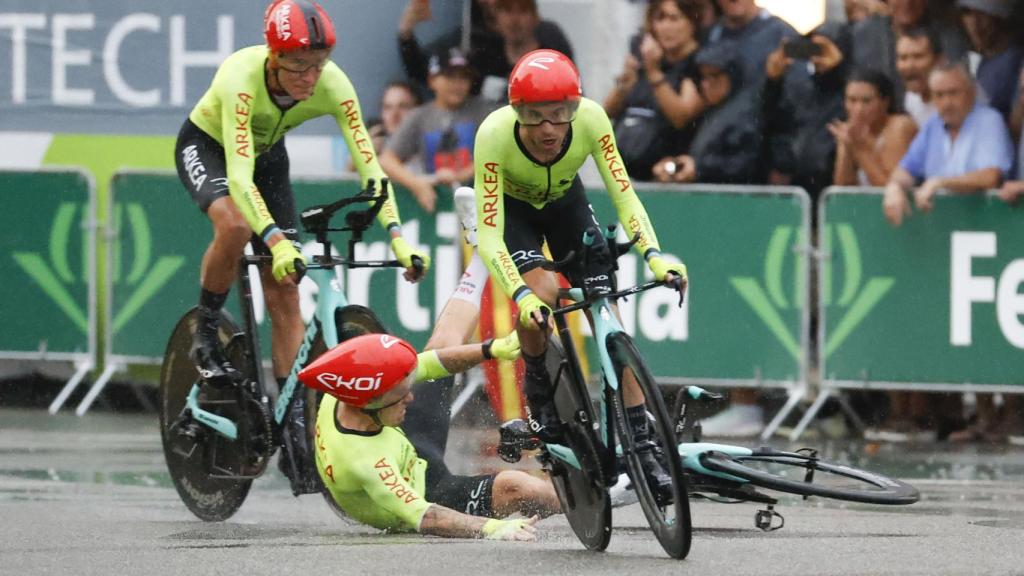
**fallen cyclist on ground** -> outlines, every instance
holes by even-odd
[[[519,353],[518,337],[513,333],[503,338],[479,344],[467,344],[417,354],[409,343],[387,334],[366,334],[343,342],[301,372],[299,378],[305,385],[324,392],[316,423],[316,465],[321,478],[339,507],[354,520],[388,531],[411,531],[447,537],[482,538],[498,540],[536,540],[536,521],[559,510],[558,498],[550,481],[521,471],[510,470],[475,476],[443,475],[428,483],[426,470],[437,463],[422,459],[400,427],[414,397],[413,384],[442,378],[475,365],[486,358],[515,359]],[[524,518],[500,519],[516,513]]]

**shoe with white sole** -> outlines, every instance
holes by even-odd
[[[608,491],[611,504],[612,507],[620,507],[632,504],[638,502],[638,497],[631,483],[630,479],[626,473],[621,473],[616,484],[610,487]]]
[[[734,404],[728,408],[710,418],[701,421],[702,435],[706,437],[738,438],[745,437],[754,437],[761,433],[765,426],[763,409],[759,405]]]
[[[454,193],[454,205],[457,216],[465,232],[465,239],[468,244],[474,247],[478,246],[476,237],[477,227],[477,222],[475,192],[473,188],[467,186],[463,186],[456,189]]]

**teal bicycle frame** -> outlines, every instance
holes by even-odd
[[[286,380],[279,393],[273,412],[274,424],[281,426],[298,387],[298,374],[306,364],[318,334],[328,350],[339,343],[339,328],[336,322],[340,312],[350,306],[337,275],[336,269],[402,267],[397,260],[356,261],[355,256],[355,245],[362,241],[362,233],[379,210],[384,200],[358,196],[344,199],[331,205],[314,207],[302,212],[303,227],[316,235],[316,243],[323,249],[321,254],[313,257],[313,264],[301,267],[302,275],[308,276],[317,286],[317,300],[314,315],[306,326],[303,339]],[[265,397],[265,389],[258,330],[252,303],[252,293],[249,266],[266,262],[269,256],[247,255],[242,258],[239,279],[239,291],[246,332],[246,354],[255,367],[254,373],[258,392]],[[203,410],[198,404],[200,382],[196,381],[185,401],[194,418],[224,437],[233,440],[237,438],[237,426],[231,420]],[[358,219],[353,219],[346,228],[331,228],[327,225],[334,212],[347,205],[361,201],[370,201],[374,205]],[[331,254],[331,243],[327,232],[346,231],[351,232],[348,242],[347,258],[336,257]]]

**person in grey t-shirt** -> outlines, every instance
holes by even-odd
[[[436,201],[435,185],[448,185],[454,187],[473,180],[472,151],[477,128],[490,111],[488,105],[469,95],[475,73],[466,59],[457,48],[451,48],[433,56],[430,61],[428,84],[435,97],[432,101],[413,110],[403,121],[396,133],[392,135],[380,157],[381,166],[395,181],[409,190],[420,205],[429,213],[433,213]]]

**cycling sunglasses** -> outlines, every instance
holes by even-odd
[[[579,106],[579,101],[560,101],[556,102],[526,103],[513,106],[518,123],[525,126],[538,126],[546,122],[556,125],[568,124],[574,120]]]

